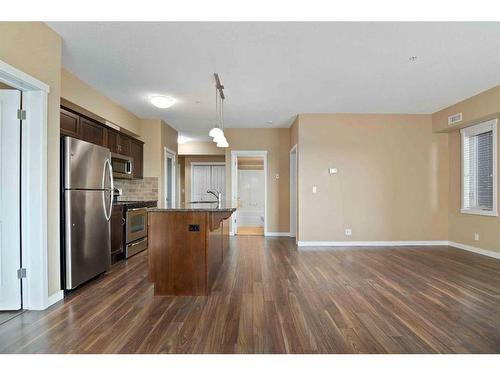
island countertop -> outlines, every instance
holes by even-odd
[[[148,208],[148,212],[154,212],[173,211],[171,212],[180,211],[184,211],[207,212],[232,212],[236,211],[236,204],[230,201],[218,203],[208,202],[197,203],[189,202],[174,205],[171,207],[156,207]]]

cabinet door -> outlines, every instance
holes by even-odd
[[[117,260],[118,256],[124,253],[124,225],[125,223],[123,213],[123,207],[124,206],[120,205],[113,206],[112,214],[110,219],[111,241],[111,250],[112,260]]]
[[[143,146],[142,142],[136,140],[130,139],[130,155],[133,159],[133,174],[134,178],[138,178],[143,179]]]
[[[80,118],[80,125],[81,129],[82,139],[91,143],[96,144],[101,146],[105,146],[104,141],[104,134],[105,134],[103,126],[97,123],[91,121],[84,118]]]
[[[130,142],[131,144],[130,138],[124,135],[120,134],[119,133],[118,140],[118,145],[119,153],[123,155],[129,156],[133,156],[130,153]]]
[[[109,148],[112,153],[119,153],[118,146],[118,139],[119,135],[117,132],[108,129],[107,132],[107,142],[106,146]]]
[[[71,112],[65,110],[60,108],[60,131],[62,135],[66,135],[78,138],[81,138],[80,120],[79,116]]]

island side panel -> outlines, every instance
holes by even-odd
[[[223,261],[222,222],[219,218],[218,214],[212,212],[208,214],[209,229],[207,235],[207,272],[208,290],[211,291],[219,272]]]
[[[153,233],[151,246],[152,250],[150,262],[155,284],[155,295],[207,295],[206,252],[207,212],[181,211],[165,211],[163,212],[150,212],[151,221],[149,233]],[[158,220],[155,220],[155,215],[158,215]]]

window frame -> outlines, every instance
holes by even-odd
[[[461,136],[461,146],[460,150],[461,154],[461,172],[460,176],[461,180],[461,208],[460,212],[463,214],[468,214],[486,216],[498,216],[498,204],[497,197],[498,189],[497,185],[498,181],[497,170],[497,119],[489,120],[472,126],[464,128],[460,130]],[[464,176],[465,172],[464,167],[464,138],[474,136],[491,131],[492,131],[492,148],[493,156],[492,154],[493,174],[493,196],[492,198],[493,206],[492,210],[483,210],[467,208],[464,207]]]

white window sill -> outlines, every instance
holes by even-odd
[[[475,209],[461,209],[461,213],[464,214],[476,215],[485,216],[489,216],[496,217],[498,216],[498,212],[496,210],[494,211],[475,210],[473,210]]]

